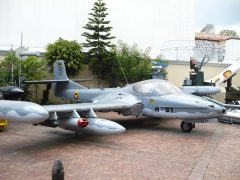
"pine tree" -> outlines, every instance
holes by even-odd
[[[81,35],[86,37],[86,43],[83,43],[83,47],[84,47],[88,48],[87,57],[90,63],[90,67],[93,72],[94,73],[98,75],[99,81],[99,86],[101,81],[101,80],[104,76],[104,73],[108,73],[107,72],[104,68],[105,61],[107,60],[109,55],[110,55],[109,50],[111,48],[115,46],[111,44],[111,39],[112,39],[116,38],[112,36],[110,32],[112,28],[113,27],[109,26],[110,21],[105,20],[108,14],[106,11],[107,11],[106,4],[102,1],[104,0],[97,0],[94,4],[93,8],[91,13],[89,13],[90,17],[89,16],[89,21],[83,28],[87,30],[89,32],[85,32]]]

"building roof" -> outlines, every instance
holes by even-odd
[[[228,40],[229,39],[233,37],[221,35],[216,34],[202,33],[195,33],[195,40],[205,40],[209,41],[220,42]]]
[[[8,50],[1,50],[0,48],[0,55],[5,55],[9,53],[10,52],[12,51]]]

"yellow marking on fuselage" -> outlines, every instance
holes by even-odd
[[[80,99],[80,95],[78,91],[79,90],[75,90],[73,94],[74,99],[77,99],[75,100]]]
[[[154,104],[155,103],[155,99],[150,98],[149,101],[150,104]]]

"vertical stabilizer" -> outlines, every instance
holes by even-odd
[[[68,78],[66,72],[65,65],[63,60],[57,60],[59,61],[55,61],[53,65],[54,67],[54,80],[68,80]]]
[[[59,82],[56,82],[54,89],[55,95],[57,96],[64,97],[68,94],[67,92],[68,90],[77,89],[83,89],[87,88],[73,81],[68,79],[65,67],[64,61],[62,60],[58,60],[53,63],[54,70],[54,80],[56,80]]]

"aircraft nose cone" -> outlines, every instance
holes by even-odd
[[[222,111],[223,115],[224,114],[226,113],[226,109],[224,108]]]
[[[217,113],[224,114],[226,113],[226,111],[225,107],[221,106],[216,104],[215,107],[214,107]]]
[[[208,106],[212,108],[209,109],[211,109],[220,115],[226,114],[226,109],[224,105],[225,104],[223,104],[220,102],[210,98],[206,97],[204,97],[205,101],[208,101]]]
[[[11,89],[11,92],[14,93],[24,93],[24,91],[22,89],[18,88],[15,88]]]

